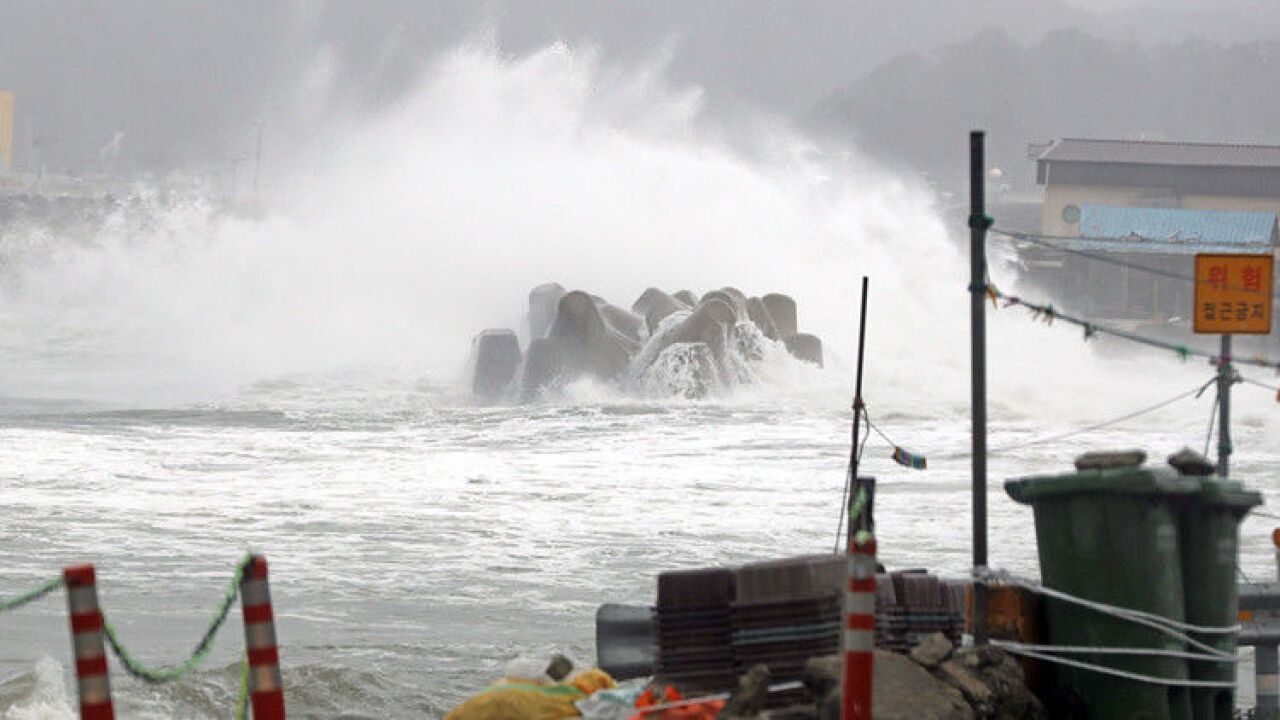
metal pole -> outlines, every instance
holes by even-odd
[[[975,571],[984,571],[988,563],[987,540],[987,471],[985,311],[986,291],[985,235],[989,222],[985,214],[984,131],[971,131],[970,136],[970,168],[971,210],[969,218],[971,233],[971,318],[972,460],[973,564]],[[980,581],[973,584],[973,613],[972,628],[975,645],[981,645],[987,642],[987,590]]]
[[[1219,427],[1218,436],[1218,452],[1217,473],[1219,477],[1226,478],[1229,473],[1229,457],[1232,452],[1230,428],[1230,402],[1231,386],[1233,382],[1233,369],[1231,363],[1232,335],[1221,335],[1221,343],[1220,356],[1218,362]]]
[[[846,583],[844,597],[844,620],[841,638],[843,664],[841,716],[843,720],[871,720],[874,660],[875,602],[876,596],[876,544],[874,538],[858,541],[860,532],[873,530],[872,509],[875,486],[874,479],[858,477],[860,421],[864,406],[862,395],[866,320],[869,280],[865,275],[862,280],[860,317],[850,464],[850,488],[848,516]],[[865,493],[867,499],[859,513],[854,512],[858,496]]]
[[[851,483],[850,504],[856,496],[859,485],[859,445],[860,421],[864,407],[862,391],[865,339],[869,278],[865,275],[862,280],[861,293],[861,302],[854,399],[853,404],[854,415],[852,426],[852,438],[850,462]],[[856,518],[849,516],[849,539],[853,538]]]

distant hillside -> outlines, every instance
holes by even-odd
[[[813,131],[850,141],[880,159],[929,175],[944,189],[964,190],[967,158],[966,134],[971,127],[987,129],[990,165],[1001,167],[1014,189],[1029,189],[1035,180],[1026,145],[1066,136],[1194,140],[1214,142],[1256,142],[1280,144],[1280,92],[1280,41],[1226,45],[1203,41],[1140,45],[1096,37],[1078,30],[1053,31],[1036,44],[1022,45],[1001,30],[985,29],[967,42],[946,46],[928,55],[906,54],[886,63],[817,105],[806,120]]]

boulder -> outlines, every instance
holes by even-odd
[[[937,632],[924,637],[910,653],[911,659],[930,671],[935,668],[949,657],[953,650],[953,644],[943,633]]]
[[[965,693],[985,716],[1002,720],[1041,720],[1048,717],[1045,708],[1026,685],[1021,664],[1013,657],[995,646],[960,648],[953,653],[952,658],[940,666],[938,673]],[[985,694],[979,687],[985,688]]]
[[[554,681],[558,682],[567,678],[573,669],[573,663],[565,655],[556,652],[552,656],[544,673]]]
[[[753,666],[744,674],[739,677],[737,689],[733,692],[723,708],[717,716],[719,718],[747,718],[755,716],[763,709],[767,698],[771,675],[767,665],[758,664]]]
[[[969,701],[981,709],[993,709],[995,704],[996,696],[979,672],[958,660],[953,659],[943,662],[938,668],[938,677],[962,692]]]
[[[959,691],[936,678],[906,656],[884,651],[876,651],[874,659],[873,686],[873,717],[877,720],[973,720],[974,714]],[[806,666],[805,684],[813,695],[819,720],[839,720],[841,707],[840,684],[842,665],[839,655],[811,659]]]

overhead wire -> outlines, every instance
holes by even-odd
[[[1258,289],[1225,284],[1198,278],[1193,275],[1186,274],[1142,264],[1100,253],[1065,247],[1058,243],[1073,241],[1093,241],[1106,240],[1110,238],[1094,238],[1078,236],[1056,236],[1008,230],[992,227],[989,232],[1011,239],[1027,242],[1071,255],[1171,279],[1179,280],[1195,284],[1211,284],[1224,289],[1248,293],[1267,294]],[[1139,241],[1161,242],[1153,239],[1138,237]],[[1280,298],[1280,290],[1272,293],[1273,298]]]
[[[1049,304],[1043,305],[1028,301],[1016,296],[1004,293],[988,282],[985,289],[992,302],[1003,301],[1006,307],[1016,305],[1030,310],[1035,318],[1050,324],[1058,320],[1084,328],[1086,340],[1098,334],[1105,334],[1149,346],[1173,351],[1183,359],[1192,356],[1202,357],[1213,360],[1220,357],[1219,353],[1161,340],[1106,325],[1096,323],[1061,312]],[[1280,370],[1280,362],[1265,356],[1234,357],[1230,360],[1234,363]]]

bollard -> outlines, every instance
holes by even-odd
[[[851,540],[848,561],[848,582],[844,606],[845,617],[843,634],[844,666],[842,701],[842,720],[872,720],[872,682],[873,678],[876,587],[876,543],[873,538],[859,545]]]
[[[63,568],[72,635],[80,708],[80,717],[84,720],[114,720],[114,711],[111,696],[103,633],[103,620],[97,597],[94,565],[88,564]]]
[[[274,621],[268,584],[267,562],[264,556],[254,555],[246,569],[240,588],[249,671],[249,689],[254,720],[283,720],[286,716]]]

